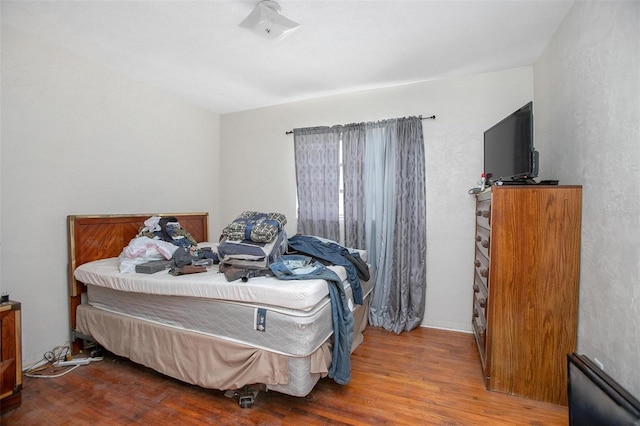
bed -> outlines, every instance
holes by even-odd
[[[109,351],[179,380],[206,388],[223,390],[240,396],[240,405],[246,407],[251,405],[258,389],[272,390],[299,397],[308,395],[319,379],[326,376],[331,364],[333,324],[326,280],[283,281],[273,277],[256,277],[228,282],[215,264],[204,273],[173,276],[164,271],[148,274],[133,273],[121,274],[118,268],[118,256],[151,214],[135,215],[68,215],[70,319],[74,352],[82,351],[86,341],[96,342]],[[343,267],[329,266],[342,280],[354,321],[352,352],[362,341],[367,322],[371,285],[367,282],[361,282],[364,297],[361,305],[353,304],[353,294]],[[184,213],[160,216],[174,216],[201,246],[208,246],[208,213]]]

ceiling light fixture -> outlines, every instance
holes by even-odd
[[[268,39],[279,40],[284,38],[301,25],[285,17],[280,14],[281,8],[279,4],[275,1],[269,0],[261,0],[253,10],[238,26],[248,29]]]

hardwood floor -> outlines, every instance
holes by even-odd
[[[568,425],[568,408],[488,391],[484,388],[479,358],[472,335],[434,329],[422,328],[398,336],[378,328],[369,327],[365,333],[365,342],[352,354],[352,380],[347,386],[339,385],[327,378],[320,380],[308,398],[293,397],[275,392],[260,392],[251,408],[240,408],[238,400],[225,397],[222,391],[204,389],[173,380],[127,360],[109,355],[102,361],[79,367],[71,373],[55,379],[24,378],[21,406],[1,416],[2,425],[118,425],[127,424],[158,425],[164,424],[191,425],[213,424],[220,425],[416,425]]]

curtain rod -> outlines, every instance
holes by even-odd
[[[436,119],[436,116],[434,115],[428,117],[424,117],[421,115],[417,117],[422,120],[431,119]],[[289,131],[286,131],[285,134],[288,135],[293,133],[293,130]]]

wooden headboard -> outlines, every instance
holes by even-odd
[[[146,214],[124,215],[71,215],[67,217],[69,261],[68,266],[68,273],[71,321],[72,331],[75,327],[75,312],[77,307],[81,302],[81,294],[86,292],[86,287],[83,283],[75,281],[74,272],[78,266],[91,261],[118,256],[143,225],[145,220],[152,216],[173,216],[177,218],[182,228],[186,229],[193,237],[198,242],[208,241],[208,213],[180,213],[176,214]]]

